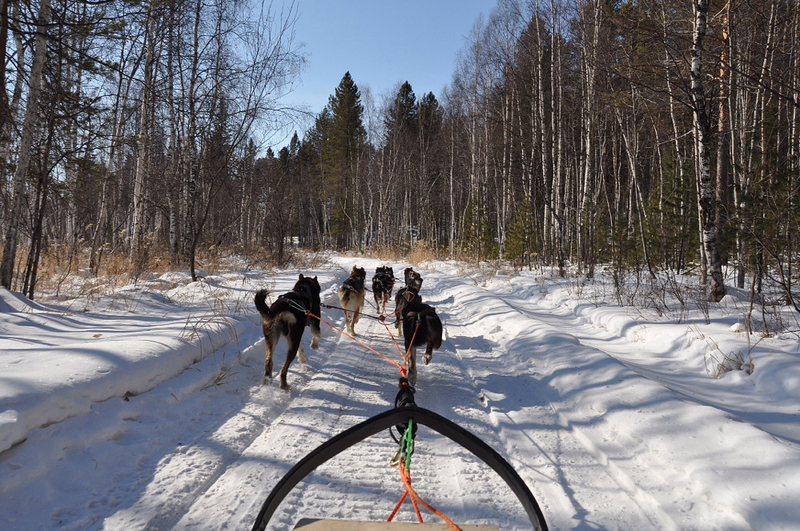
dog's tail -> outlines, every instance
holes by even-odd
[[[269,319],[273,317],[270,311],[269,307],[266,303],[266,298],[268,291],[265,289],[261,289],[255,294],[254,301],[256,307],[259,312],[264,319]]]

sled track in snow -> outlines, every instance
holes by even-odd
[[[423,300],[435,306],[444,323],[446,340],[427,367],[420,362],[416,403],[462,426],[500,453],[523,478],[541,506],[550,529],[688,530],[701,521],[724,522],[726,531],[749,529],[741,516],[726,510],[671,453],[658,453],[681,443],[669,441],[657,448],[624,432],[599,402],[583,401],[569,393],[569,378],[583,378],[604,385],[605,371],[654,386],[655,400],[671,394],[666,388],[603,356],[562,329],[558,331],[522,301],[489,292],[460,277],[424,270]],[[394,406],[400,374],[395,366],[324,324],[319,351],[308,350],[309,365],[293,364],[289,372],[290,392],[279,390],[276,382],[261,387],[265,349],[260,330],[252,332],[228,379],[208,392],[198,392],[215,369],[197,369],[203,381],[192,381],[193,370],[129,402],[99,405],[94,413],[112,427],[97,427],[92,439],[132,446],[141,456],[126,456],[108,485],[98,489],[82,507],[50,507],[41,528],[105,530],[185,530],[250,529],[267,495],[289,469],[311,451],[335,435]],[[327,462],[293,489],[271,520],[269,530],[290,531],[301,517],[385,521],[404,492],[397,470],[389,465],[398,445],[385,433],[370,437]],[[430,429],[419,428],[411,469],[412,484],[422,497],[457,523],[498,525],[503,530],[531,529],[524,510],[502,479],[468,451]],[[400,355],[385,327],[375,319],[363,318],[356,328],[360,340],[397,361]],[[350,266],[321,278],[323,303],[338,305],[336,293]],[[323,310],[323,318],[343,329],[344,317],[338,310]],[[407,501],[395,521],[416,522],[416,515]],[[176,435],[158,440],[155,449],[141,440],[172,429]],[[282,366],[286,347],[282,341],[276,355],[276,367]],[[592,365],[581,366],[583,358],[600,359]],[[424,512],[426,523],[439,519]],[[365,312],[376,313],[368,303]]]
[[[438,412],[472,432],[506,457],[532,489],[552,529],[592,527],[591,514],[614,514],[621,528],[682,530],[681,511],[719,511],[712,501],[706,501],[700,485],[686,480],[685,473],[668,462],[642,462],[641,455],[653,458],[641,441],[631,439],[601,419],[585,424],[586,416],[539,377],[529,353],[517,351],[508,341],[516,331],[499,328],[483,329],[481,315],[509,311],[515,321],[526,320],[542,325],[531,313],[498,296],[470,286],[460,279],[428,273],[423,290],[424,300],[435,306],[445,322],[447,340],[428,366],[420,365],[416,404]],[[331,437],[393,406],[399,373],[395,366],[323,324],[323,340],[318,351],[308,351],[313,361],[313,373],[293,364],[288,379],[293,388],[284,406],[240,443],[193,491],[177,504],[150,521],[152,529],[208,529],[210,521],[226,522],[238,528],[249,528],[269,491],[296,462]],[[285,498],[268,529],[290,531],[301,517],[382,521],[387,518],[404,491],[396,470],[388,464],[397,447],[387,434],[376,435],[340,454],[304,480]],[[467,451],[432,431],[421,427],[412,464],[413,484],[423,498],[459,523],[492,524],[511,530],[531,528],[520,505],[501,479]],[[360,340],[396,360],[400,357],[383,324],[364,317],[357,326]],[[670,507],[672,482],[688,485],[687,496],[706,508]],[[407,501],[395,521],[414,522],[416,517]],[[338,279],[330,283],[323,301],[334,306]],[[343,317],[330,309],[324,318],[343,329]],[[447,293],[466,291],[463,299],[444,298]],[[565,335],[565,343],[578,345],[576,338]],[[275,383],[263,392],[281,393]],[[242,494],[241,484],[249,485],[250,494]],[[614,440],[602,440],[610,430]],[[439,521],[431,515],[424,515],[429,522]],[[368,303],[364,312],[374,314]]]
[[[325,334],[320,350],[324,361],[307,385],[293,397],[291,403],[267,432],[258,446],[278,448],[279,467],[263,479],[263,486],[256,511],[271,488],[291,466],[324,441],[366,419],[392,408],[399,376],[397,368],[344,336],[340,336],[334,349],[326,340],[339,334],[329,329]],[[389,463],[398,445],[385,433],[376,435],[344,452],[321,467],[289,495],[271,521],[270,529],[292,529],[299,517],[386,520],[404,491],[398,473]],[[412,476],[415,487],[424,499],[458,522],[490,523],[505,522],[504,528],[526,528],[526,518],[516,499],[499,478],[467,451],[431,430],[421,427],[417,437],[417,449],[412,461]],[[446,413],[449,408],[441,403],[463,402],[465,388],[473,407],[480,406],[477,389],[463,386],[470,378],[451,364],[437,364],[437,358],[452,353],[438,352],[430,366],[420,368],[420,379],[416,398],[419,405],[425,407],[435,406]],[[373,319],[362,319],[357,328],[358,338],[390,357],[398,360],[400,354],[383,325]],[[396,521],[415,522],[416,517],[408,502],[396,517]],[[449,387],[439,385],[439,380],[459,383]],[[486,519],[487,505],[494,511],[494,516]],[[426,522],[439,520],[431,515],[426,515]],[[457,388],[461,396],[453,397],[452,391]],[[340,317],[335,323],[339,327],[343,321]],[[484,429],[484,437],[493,435]]]
[[[514,459],[518,449],[532,443],[542,450],[538,471],[549,470],[561,489],[545,490],[540,494],[545,515],[555,516],[559,511],[553,502],[566,495],[575,512],[568,526],[574,529],[584,514],[602,510],[616,514],[618,521],[627,522],[619,528],[658,529],[677,530],[686,528],[688,512],[714,514],[712,521],[730,520],[730,529],[749,528],[745,521],[709,496],[702,484],[696,481],[677,463],[660,457],[649,449],[644,441],[632,438],[599,411],[585,412],[557,393],[549,384],[550,379],[536,374],[536,351],[503,347],[509,336],[506,330],[483,330],[482,341],[495,340],[502,350],[493,363],[497,374],[529,374],[532,385],[506,386],[502,388],[525,389],[516,397],[503,397],[498,406],[490,406],[490,418],[501,434],[501,438],[514,464],[523,470],[531,470],[530,463]],[[551,320],[519,301],[486,291],[492,303],[482,307],[498,313],[508,311],[519,316],[508,319],[517,323],[527,320],[555,335],[566,335],[565,342],[579,344],[580,340],[549,324]],[[594,507],[585,510],[578,491],[617,493],[608,500],[620,496],[628,502],[613,509]],[[515,407],[526,410],[523,423],[515,421],[518,413],[501,405],[515,402],[528,405]],[[557,425],[555,429],[539,430],[530,428],[531,416],[539,418],[542,426]],[[679,498],[684,504],[676,503],[674,487],[681,484],[686,490]],[[649,380],[648,372],[623,364],[628,369]],[[537,473],[529,479],[535,485]],[[545,440],[555,435],[558,440]],[[550,527],[559,528],[557,521]],[[597,349],[584,345],[584,349]]]

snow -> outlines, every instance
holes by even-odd
[[[420,365],[416,401],[471,431],[507,458],[536,496],[551,529],[771,530],[800,528],[800,353],[795,315],[788,313],[747,324],[747,294],[735,290],[719,305],[659,303],[620,306],[619,299],[651,300],[642,292],[615,293],[611,283],[559,279],[538,271],[515,274],[451,262],[427,262],[415,267],[424,277],[422,294],[443,319],[447,338],[429,366]],[[294,362],[289,372],[290,391],[281,391],[277,381],[263,386],[264,341],[251,296],[262,286],[271,290],[270,300],[291,288],[299,272],[320,278],[323,303],[338,305],[336,291],[354,264],[372,271],[384,261],[336,255],[320,265],[294,270],[269,271],[232,268],[191,283],[187,273],[154,274],[134,282],[73,277],[40,301],[32,302],[15,293],[0,291],[0,530],[249,529],[269,491],[298,460],[332,436],[394,406],[398,368],[324,323],[319,351],[308,349],[309,333],[304,334],[309,363]],[[272,519],[269,529],[290,530],[303,517],[385,521],[404,492],[398,473],[389,464],[397,446],[387,434],[373,436],[326,463],[295,488]],[[418,433],[411,471],[419,495],[460,524],[496,524],[502,529],[530,529],[520,503],[491,469],[455,443],[424,427]],[[359,341],[398,361],[398,348],[380,320],[364,317],[356,327]],[[341,311],[323,308],[323,319],[340,328],[345,325]],[[417,519],[408,503],[395,518],[406,523]],[[779,319],[795,332],[775,333],[774,319]],[[276,372],[284,362],[284,342],[277,349]],[[407,263],[390,262],[399,278]],[[368,303],[365,314],[377,315]]]

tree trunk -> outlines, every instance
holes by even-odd
[[[40,94],[42,90],[44,67],[47,56],[47,30],[50,19],[51,5],[50,0],[42,0],[38,19],[33,62],[31,70],[29,92],[27,100],[26,109],[19,146],[17,166],[14,176],[12,206],[8,221],[2,260],[0,264],[0,284],[10,290],[12,286],[14,274],[14,265],[19,241],[19,230],[24,208],[26,184],[29,170],[33,138],[39,119]]]
[[[150,121],[153,98],[153,83],[155,75],[155,47],[157,18],[152,3],[148,10],[146,26],[146,52],[144,72],[144,83],[142,91],[142,101],[140,111],[139,140],[133,197],[133,212],[131,236],[131,259],[137,273],[144,257],[145,201],[146,186],[145,180],[149,172],[151,133],[152,125]]]
[[[711,172],[711,139],[712,125],[708,114],[702,79],[702,64],[703,42],[706,34],[709,0],[694,0],[694,25],[691,70],[691,86],[698,167],[700,220],[704,246],[708,261],[708,272],[713,282],[708,298],[713,302],[718,302],[727,294],[722,273],[721,259],[717,246],[717,239],[715,219],[715,192]]]

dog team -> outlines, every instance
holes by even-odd
[[[302,364],[308,361],[301,341],[306,325],[312,329],[311,349],[318,349],[321,332],[320,328],[321,288],[316,276],[312,278],[301,275],[291,291],[282,295],[269,307],[266,302],[267,290],[259,290],[254,297],[255,305],[262,318],[262,327],[266,344],[266,358],[264,383],[272,379],[273,359],[274,350],[281,337],[286,337],[288,345],[286,360],[280,372],[280,388],[288,391],[287,375],[289,367],[297,356]],[[432,360],[433,352],[441,347],[443,330],[442,323],[434,308],[422,302],[420,292],[423,277],[409,266],[404,272],[405,285],[396,292],[395,299],[395,314],[397,334],[403,336],[407,362],[408,380],[412,385],[416,385],[416,348],[425,345],[425,352],[423,360],[426,365]],[[348,279],[344,281],[338,292],[341,308],[344,312],[347,332],[351,337],[356,335],[355,328],[361,316],[366,299],[366,269],[354,266]],[[395,280],[392,266],[382,266],[377,268],[372,280],[372,290],[376,306],[382,315],[394,288]]]

